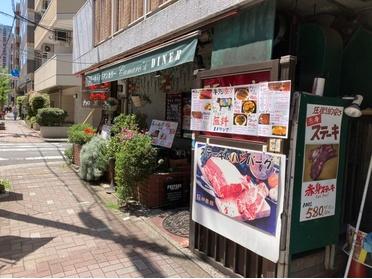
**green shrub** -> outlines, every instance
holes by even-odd
[[[66,148],[64,152],[64,155],[66,159],[67,163],[67,164],[71,164],[73,160],[73,149],[71,145],[70,147]]]
[[[48,108],[50,105],[50,100],[49,96],[45,94],[40,95],[36,94],[38,95],[34,95],[29,98],[29,103],[31,111],[31,116],[36,116],[38,112],[39,109],[44,108]]]
[[[119,151],[116,153],[115,170],[115,176],[116,188],[119,198],[125,201],[132,195],[134,187],[140,182],[147,178],[153,171],[156,165],[156,152],[151,143],[151,136],[138,133],[132,137],[123,141]]]
[[[16,103],[18,106],[23,104],[24,100],[25,100],[26,96],[17,96],[16,99]]]
[[[40,109],[39,109],[37,114],[36,117],[36,122],[41,126],[61,126],[66,118],[67,114],[63,109],[57,108],[42,108]]]
[[[9,180],[5,179],[0,179],[0,194],[5,192],[6,190],[10,190],[11,186],[11,184]]]
[[[82,147],[80,154],[80,169],[79,173],[81,178],[88,181],[95,181],[99,180],[107,169],[108,163],[106,154],[107,148],[107,141],[101,137],[97,136],[94,137],[87,143]]]
[[[25,97],[19,100],[22,100],[22,102],[19,106],[19,110],[23,117],[27,119],[27,118],[29,119],[31,117],[30,114],[31,109],[29,103],[29,94],[26,95],[20,97]]]
[[[36,123],[37,123],[36,118],[35,116],[31,117],[30,116],[29,120],[32,125]]]
[[[113,125],[111,129],[111,133],[113,136],[119,133],[124,129],[133,130],[133,131],[137,131],[139,130],[138,121],[136,115],[132,114],[128,115],[123,114],[119,114],[113,121]]]
[[[96,130],[89,124],[73,124],[68,130],[68,136],[69,142],[82,145],[88,142],[92,139],[95,134]]]

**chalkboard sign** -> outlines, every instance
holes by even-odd
[[[183,202],[184,196],[184,186],[182,182],[183,181],[173,181],[165,184],[165,202],[167,206],[178,206]]]
[[[182,118],[182,93],[177,93],[175,94],[167,94],[166,101],[166,120],[168,121],[177,122],[178,124],[177,133],[176,131],[176,136],[181,136]]]

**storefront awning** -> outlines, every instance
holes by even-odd
[[[100,84],[100,83],[129,78],[162,70],[180,65],[185,63],[192,62],[194,59],[198,39],[194,37],[153,51],[143,55],[100,70],[87,74],[85,78],[86,85]]]

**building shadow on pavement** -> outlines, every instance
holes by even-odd
[[[34,238],[22,237],[9,235],[7,236],[0,236],[0,271],[8,265],[13,264],[20,260],[29,254],[35,251],[50,242],[54,237],[40,238]]]
[[[23,194],[21,193],[13,192],[9,192],[7,193],[9,194],[0,196],[0,202],[4,202],[17,201],[23,200]]]
[[[89,226],[88,228],[78,226],[57,221],[50,220],[28,215],[12,212],[0,208],[0,217],[2,218],[20,221],[27,223],[48,227],[61,229],[72,232],[91,236],[105,240],[109,240],[120,245],[124,248],[125,252],[124,252],[136,267],[137,271],[144,277],[162,277],[166,276],[161,270],[150,261],[140,252],[137,250],[148,250],[157,253],[161,253],[167,256],[172,257],[185,259],[186,257],[169,251],[168,247],[161,245],[157,243],[139,239],[135,235],[127,233],[127,235],[114,233],[111,229],[89,213],[80,214],[83,223]],[[97,224],[102,227],[96,227]]]

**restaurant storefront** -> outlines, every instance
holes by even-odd
[[[301,14],[283,15],[286,7],[272,5],[275,1],[264,1],[258,5],[241,11],[237,15],[131,56],[85,74],[84,81],[88,88],[103,83],[107,88],[103,101],[109,97],[117,99],[119,103],[116,113],[134,113],[141,116],[159,150],[159,158],[165,161],[164,174],[154,174],[153,180],[162,190],[161,198],[142,201],[150,207],[168,206],[174,203],[185,205],[190,201],[191,217],[189,247],[193,252],[223,271],[248,277],[337,276],[344,270],[346,254],[342,250],[346,237],[347,224],[355,224],[358,198],[355,175],[358,171],[357,157],[369,152],[364,129],[370,129],[370,117],[356,124],[343,111],[350,103],[340,97],[346,95],[341,86],[341,73],[350,73],[350,64],[341,66],[337,63],[342,60],[342,41],[320,22],[311,25],[306,19],[292,26],[289,20]],[[351,135],[349,125],[355,125],[364,148],[355,155],[347,143],[360,142]],[[326,49],[325,53],[317,53],[309,42],[316,43],[318,49]],[[322,79],[326,80],[324,87],[312,85]],[[353,56],[345,50],[344,61],[353,60],[348,56]],[[348,203],[346,198],[352,192],[353,206]],[[363,162],[360,175],[364,177],[366,168]],[[347,84],[351,91],[359,86]],[[107,117],[101,124],[110,125]],[[328,46],[326,38],[334,38]],[[352,164],[354,174],[347,171]],[[210,37],[204,44],[202,37]],[[164,133],[163,127],[171,128]]]

